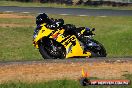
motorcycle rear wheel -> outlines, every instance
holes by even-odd
[[[92,42],[96,43],[100,48],[100,50],[98,50],[95,48],[91,50],[90,49],[92,56],[90,57],[106,57],[107,55],[106,50],[103,45],[99,42],[93,39],[92,38]]]

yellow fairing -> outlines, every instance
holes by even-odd
[[[91,53],[90,52],[86,52],[84,55],[83,50],[83,48],[80,44],[77,38],[73,35],[73,36],[70,37],[75,37],[76,43],[74,47],[72,44],[73,43],[69,43],[66,47],[65,45],[65,41],[63,44],[65,46],[66,50],[66,58],[78,56],[87,56],[85,57],[91,56]],[[71,50],[69,52],[69,48],[71,47]]]
[[[81,34],[83,34],[85,30],[84,28],[81,32]]]
[[[57,39],[55,40],[58,42],[60,42],[66,38],[66,37],[63,36],[64,30],[65,29],[63,29],[58,32],[60,33]]]
[[[43,37],[48,36],[51,32],[52,34],[53,30],[49,29],[44,26],[45,24],[40,25],[42,26],[41,30],[39,31],[38,35],[35,39],[34,41],[34,45],[37,49],[38,47],[38,46],[37,42],[43,38]]]
[[[34,45],[37,49],[38,47],[38,41],[42,39],[44,37],[49,35],[50,34],[52,35],[48,37],[56,40],[56,41],[60,43],[65,47],[66,51],[66,58],[80,56],[84,56],[88,57],[92,55],[91,54],[90,52],[85,52],[85,55],[83,52],[83,48],[80,44],[80,43],[76,37],[77,36],[72,35],[71,37],[71,35],[65,36],[63,35],[65,30],[63,29],[54,31],[56,32],[54,34],[53,32],[54,30],[49,29],[44,26],[45,24],[41,25],[42,27],[38,34],[39,35],[35,38],[34,43]],[[73,42],[76,44],[71,43]]]

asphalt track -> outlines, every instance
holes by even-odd
[[[0,66],[9,65],[21,65],[26,64],[27,65],[32,64],[36,64],[51,63],[66,63],[64,64],[69,63],[94,63],[92,62],[100,63],[98,62],[112,63],[116,62],[119,63],[123,63],[132,62],[132,58],[77,58],[79,59],[75,58],[70,58],[72,59],[47,59],[43,60],[29,61],[2,61],[0,62]]]
[[[44,7],[25,7],[9,6],[0,6],[0,12],[13,12],[28,13],[41,13],[54,14],[67,15],[71,15],[86,16],[132,16],[132,10],[114,10],[98,9],[89,9],[73,8],[60,8]]]

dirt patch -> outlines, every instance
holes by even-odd
[[[29,27],[33,25],[27,24],[16,24],[10,23],[12,24],[5,23],[7,24],[3,23],[0,23],[0,27],[6,28],[7,27]]]
[[[80,76],[81,78],[81,69],[84,68],[84,70],[88,72],[89,77],[95,77],[107,79],[114,78],[122,78],[122,75],[125,74],[132,74],[132,62],[120,63],[107,63],[103,62],[93,63],[74,63],[70,62],[72,63],[46,63],[32,64],[26,65],[28,64],[18,65],[20,64],[14,65],[6,65],[0,66],[0,83],[5,82],[11,80],[18,80],[32,82],[48,80],[59,79],[67,78],[70,79],[79,79]]]
[[[14,14],[2,13],[4,14],[0,14],[0,18],[4,18],[15,19],[13,18],[18,19],[24,19],[29,18],[34,19],[36,17],[33,16],[21,14],[17,14],[13,13]],[[0,23],[0,27],[28,27],[33,25],[31,24],[25,24],[11,23]]]
[[[24,15],[14,14],[10,14],[6,13],[8,14],[4,13],[2,14],[0,14],[0,18],[34,18],[34,16]]]

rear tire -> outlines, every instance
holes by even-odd
[[[92,40],[92,42],[96,43],[98,45],[100,49],[99,50],[95,48],[93,49],[95,50],[91,50],[91,55],[92,53],[91,57],[106,57],[107,55],[106,50],[102,44],[95,40]]]

